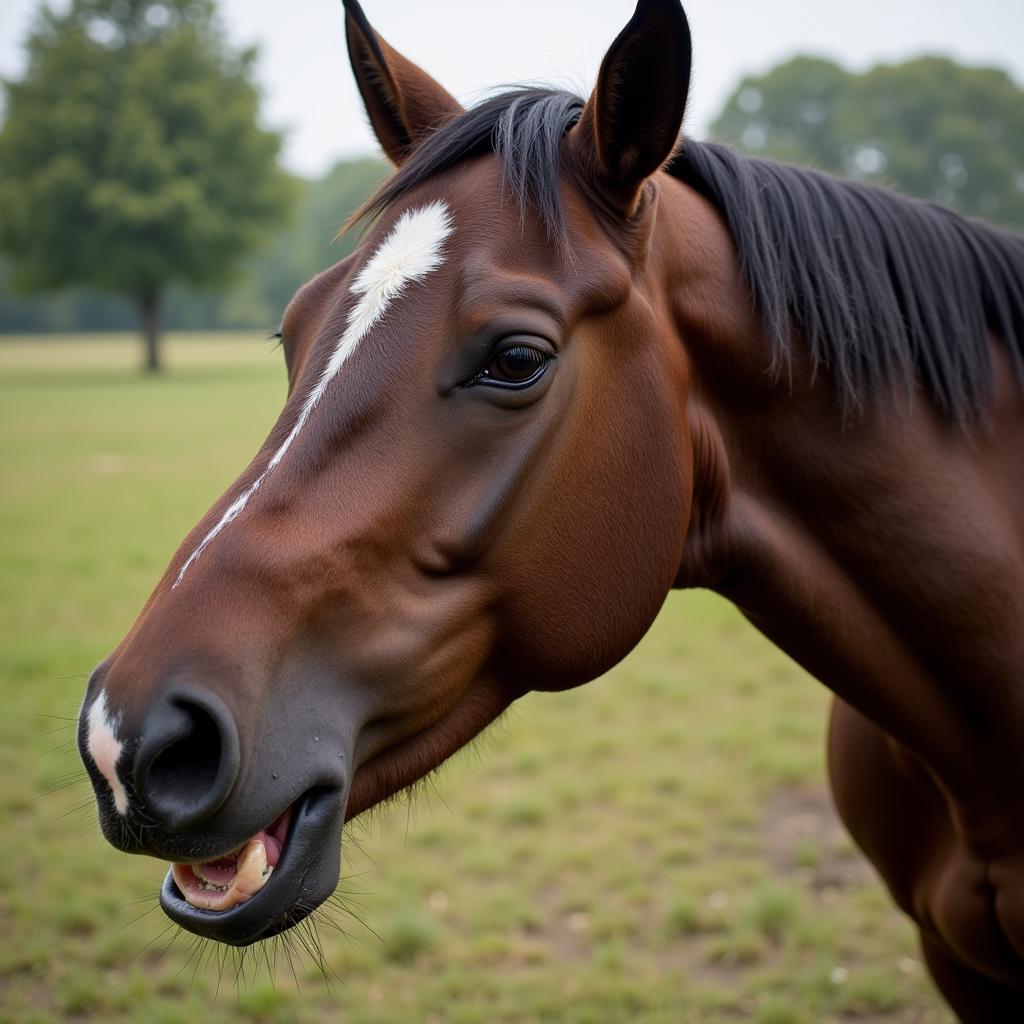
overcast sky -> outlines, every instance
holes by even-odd
[[[859,70],[881,60],[897,60],[927,52],[948,54],[966,63],[1000,65],[1024,84],[1024,0],[748,0],[690,0],[686,3],[694,38],[694,74],[686,128],[699,137],[741,76],[762,71],[797,52],[815,52]],[[588,92],[605,49],[632,14],[632,0],[362,0],[369,20],[391,44],[429,71],[465,104],[479,98],[488,87],[523,81],[548,82]],[[346,60],[341,0],[219,0],[229,35],[238,44],[259,46],[258,77],[265,95],[264,121],[286,132],[285,161],[291,169],[316,176],[324,172],[337,158],[375,150]],[[40,0],[0,0],[0,76],[18,76],[23,68],[22,43]],[[52,7],[64,8],[68,0],[51,0]]]

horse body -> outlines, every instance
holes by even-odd
[[[959,431],[920,398],[898,416],[880,409],[852,423],[840,415],[833,381],[814,375],[801,345],[790,377],[770,385],[769,352],[758,315],[734,293],[741,276],[731,240],[719,224],[715,257],[672,243],[685,279],[674,314],[690,365],[690,433],[695,442],[693,517],[679,583],[709,587],[735,603],[756,627],[837,694],[830,733],[829,767],[838,808],[849,830],[883,876],[897,902],[922,928],[930,959],[938,964],[947,948],[961,961],[1017,987],[1024,972],[1024,811],[1020,789],[1024,709],[1019,687],[1024,670],[1024,483],[1019,454],[1024,444],[1024,403],[1003,341],[989,338],[996,387],[989,421],[974,432]],[[715,216],[692,191],[676,207],[703,240],[716,237]],[[1010,1013],[1024,1003],[997,987],[974,1013]]]
[[[675,148],[689,71],[689,33],[675,0],[645,0],[609,53],[590,102],[539,92],[507,96],[469,112],[373,34],[355,3],[348,5],[350,51],[373,124],[400,171],[369,209],[380,216],[362,249],[303,288],[286,311],[282,334],[291,388],[281,419],[250,467],[185,541],[131,632],[92,678],[85,706],[103,710],[103,764],[89,756],[88,714],[80,732],[108,838],[123,849],[178,861],[161,899],[184,926],[227,942],[249,943],[295,923],[335,886],[340,823],[424,776],[530,689],[567,689],[606,671],[640,640],[671,587],[709,587],[735,603],[756,627],[835,692],[828,762],[841,817],[920,931],[934,978],[966,1021],[1018,1020],[1024,1011],[1024,810],[1019,792],[1024,706],[1018,695],[1024,668],[1024,403],[1020,386],[1024,287],[1015,276],[1024,245],[920,209],[801,179],[795,191],[847,210],[850,245],[876,246],[891,265],[844,257],[831,223],[817,229],[826,269],[805,273],[789,258],[798,289],[780,296],[759,289],[772,270],[751,248],[696,145],[659,170]],[[269,851],[263,882],[211,910],[207,864],[249,837]],[[848,324],[841,341],[822,342],[808,295]],[[900,247],[951,238],[934,274]],[[956,300],[909,296],[907,281],[944,284]],[[851,275],[864,285],[860,311],[847,309]],[[790,217],[815,219],[788,194]]]

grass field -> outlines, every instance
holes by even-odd
[[[673,595],[642,646],[608,676],[570,694],[529,697],[412,801],[377,815],[346,841],[343,888],[365,925],[339,912],[318,924],[328,979],[299,942],[285,955],[222,960],[170,931],[154,900],[164,865],[115,853],[98,835],[88,787],[76,779],[71,724],[88,671],[123,635],[180,539],[250,458],[276,415],[285,389],[280,354],[259,338],[215,336],[171,339],[167,375],[156,381],[138,377],[136,343],[118,338],[0,340],[0,799],[0,1020],[121,1022],[342,1021],[346,1024],[540,1022],[948,1022],[922,970],[913,935],[834,821],[823,778],[827,693],[763,640],[726,604],[706,594]]]

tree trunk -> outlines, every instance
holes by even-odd
[[[137,298],[138,307],[145,348],[144,371],[151,374],[161,371],[160,344],[160,295],[158,290],[154,288],[140,293]]]

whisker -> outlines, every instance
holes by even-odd
[[[44,730],[39,734],[45,737],[66,733],[66,731],[73,726],[69,725],[63,725]],[[77,748],[77,739],[73,737],[58,747],[52,749],[58,750],[65,746],[69,748]],[[48,750],[48,754],[54,752]]]
[[[226,948],[217,943],[215,947],[218,959],[218,974],[214,996],[215,1001],[219,996],[221,985],[226,964],[226,960],[228,955]]]
[[[182,962],[174,976],[176,980],[191,966],[197,950],[198,945],[201,940],[199,936],[192,935],[189,945],[184,949]],[[193,982],[195,980],[193,975]]]
[[[347,913],[353,906],[366,910],[366,904],[359,900],[353,898],[345,892],[344,899],[337,895],[333,895],[329,898],[338,909]]]
[[[303,948],[310,958],[315,960],[315,955],[311,949],[307,938],[301,929],[302,922],[299,922],[292,926],[292,933],[295,939]]]
[[[321,907],[316,913],[318,924],[322,923],[341,934],[351,947],[355,947],[356,943],[355,937],[341,925],[325,907]]]
[[[143,903],[154,901],[154,906],[159,906],[159,903],[155,899],[153,892],[150,890],[139,896],[127,901],[122,905],[128,909]]]
[[[294,960],[291,947],[292,941],[291,932],[286,932],[281,935],[283,941],[282,946],[285,955],[294,981],[297,993],[301,994],[302,989],[295,968]]]
[[[276,991],[276,984],[275,973],[271,965],[268,948],[268,943],[265,941],[259,944],[260,951],[262,954],[266,967],[272,990]]]
[[[388,948],[388,943],[365,919],[358,914],[346,908],[346,912],[363,928],[376,938],[385,948]]]
[[[173,934],[170,939],[155,955],[154,961],[158,964],[177,940],[184,930],[180,926],[176,926],[176,930]]]
[[[145,911],[121,926],[121,930],[128,929],[152,913],[159,908],[159,903],[154,903],[152,906],[148,907]]]
[[[73,739],[64,742],[43,752],[45,756],[49,757],[61,754],[77,756],[77,741]],[[51,730],[43,735],[45,736],[52,735],[60,730]]]
[[[233,985],[235,990],[236,1000],[240,995],[240,984],[244,988],[246,984],[245,967],[245,963],[247,950],[243,948],[232,947],[232,956],[235,968],[234,972]]]
[[[80,784],[88,781],[88,776],[84,768],[68,775],[61,776],[49,787],[34,795],[33,799],[40,799],[54,794],[72,786]]]
[[[196,936],[195,947],[195,963],[192,972],[190,983],[190,989],[194,989],[198,973],[205,960],[208,960],[211,955],[209,947],[209,941],[200,936]]]
[[[316,948],[319,954],[320,963],[325,976],[325,981],[329,983],[329,979],[328,975],[333,973],[327,964],[327,959],[323,944],[323,940],[319,928],[319,916],[314,912],[307,918],[308,928],[315,941]]]
[[[347,823],[345,827],[343,842],[350,844],[359,852],[360,856],[367,860],[370,864],[376,867],[376,863],[372,857],[366,851],[360,839],[349,830],[357,823]],[[364,823],[360,821],[358,826],[362,827]]]
[[[152,946],[156,943],[162,941],[163,937],[172,929],[178,927],[174,922],[167,922],[158,934],[151,939],[135,954],[129,959],[128,963],[131,964],[137,960]]]
[[[80,813],[87,810],[91,810],[93,806],[93,801],[91,798],[86,801],[66,811],[59,815],[57,820],[61,820],[70,816],[76,813]]]

